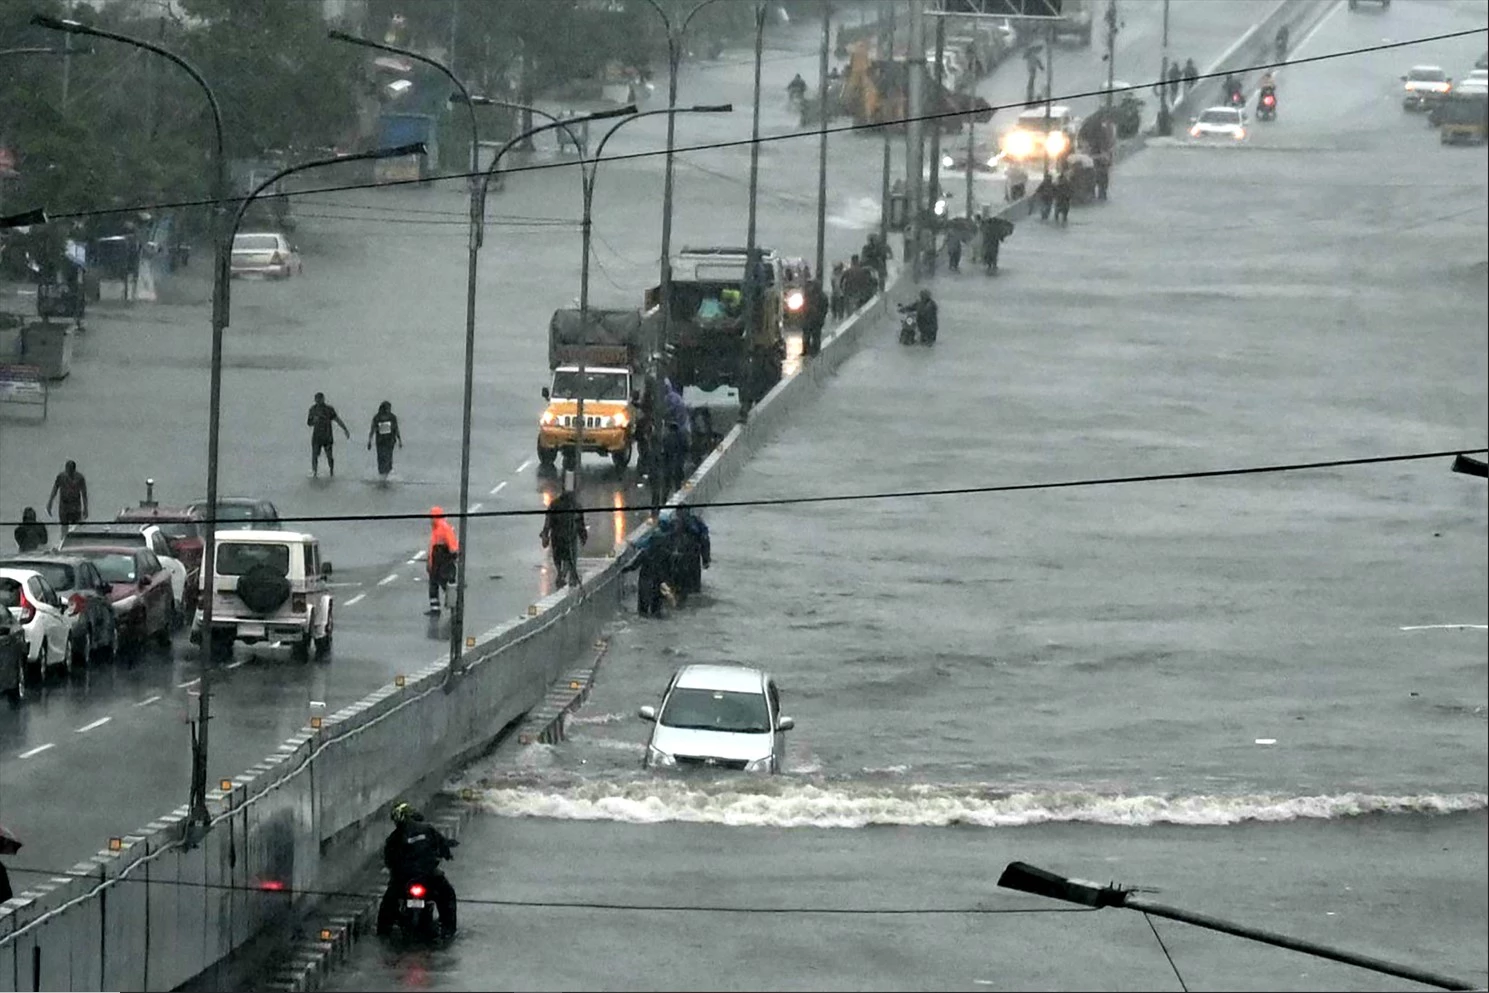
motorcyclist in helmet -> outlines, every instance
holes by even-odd
[[[1239,102],[1238,98],[1242,96],[1242,85],[1239,79],[1232,74],[1227,74],[1223,83],[1223,88],[1228,101],[1232,103]]]
[[[456,931],[457,905],[455,891],[439,868],[439,861],[453,859],[452,844],[410,804],[401,801],[392,808],[391,817],[395,826],[384,844],[384,863],[390,874],[389,883],[379,907],[376,932],[382,936],[389,933],[396,919],[399,900],[406,887],[416,882],[425,886],[438,911],[441,929],[447,938]]]
[[[787,85],[788,97],[792,102],[801,102],[804,98],[808,84],[798,72]]]
[[[938,331],[938,307],[931,295],[929,289],[921,289],[918,298],[910,304],[899,306],[900,313],[914,312],[917,327],[922,342],[929,344],[935,342]]]

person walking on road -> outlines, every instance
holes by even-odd
[[[57,503],[57,517],[64,530],[85,520],[88,515],[88,491],[85,477],[78,471],[76,461],[70,460],[65,463],[63,471],[56,476],[46,507],[48,515],[53,512],[53,503]]]
[[[1174,61],[1169,67],[1165,84],[1168,88],[1168,98],[1171,104],[1179,99],[1183,80],[1183,72],[1178,62]]]
[[[367,447],[371,450],[375,441],[377,448],[377,462],[378,472],[382,480],[386,480],[393,467],[393,449],[403,445],[397,416],[392,411],[391,403],[385,400],[380,403],[378,410],[372,419],[369,432]]]
[[[1054,189],[1055,203],[1054,207],[1055,219],[1057,223],[1063,226],[1068,225],[1068,220],[1072,199],[1072,185],[1068,173],[1062,172],[1055,184]]]
[[[1198,80],[1199,75],[1199,71],[1193,59],[1191,58],[1185,62],[1183,69],[1183,88],[1186,95],[1190,92]]]
[[[1034,208],[1034,201],[1037,201],[1042,221],[1048,221],[1055,199],[1055,182],[1051,173],[1045,172],[1043,177],[1035,192],[1034,200],[1030,205],[1030,211],[1032,215]]]
[[[351,438],[349,430],[336,411],[334,407],[326,403],[324,394],[318,391],[314,396],[314,403],[309,409],[306,423],[311,429],[312,461],[313,476],[318,477],[319,455],[324,451],[330,476],[334,477],[334,436],[332,430],[333,425],[339,425],[347,439]]]
[[[661,616],[665,595],[664,587],[670,576],[674,530],[671,511],[663,511],[659,516],[655,527],[646,534],[637,544],[638,554],[635,560],[623,569],[623,573],[638,571],[637,598],[637,613],[642,616]]]
[[[553,500],[548,507],[540,537],[542,545],[550,550],[556,573],[556,589],[572,584],[576,588],[582,584],[577,564],[578,550],[581,544],[587,543],[588,531],[578,499],[572,488],[573,473],[566,473],[565,487]]]
[[[48,533],[45,524],[39,521],[35,508],[29,506],[23,509],[22,521],[14,530],[14,538],[19,552],[23,554],[44,548],[48,540]]]
[[[1111,167],[1111,156],[1109,151],[1103,151],[1093,156],[1093,174],[1095,195],[1098,200],[1104,201],[1108,199]]]
[[[1040,47],[1029,47],[1024,54],[1027,71],[1026,94],[1026,105],[1032,105],[1035,101],[1038,74],[1044,70],[1044,65],[1040,58]]]
[[[814,278],[808,282],[805,292],[803,323],[803,352],[808,356],[815,356],[821,351],[822,333],[828,314],[830,303],[819,279]]]
[[[686,478],[686,459],[688,451],[688,442],[677,423],[669,420],[664,436],[662,457],[663,477],[663,493],[668,494],[678,492]]]
[[[846,271],[845,263],[839,261],[834,264],[831,276],[831,296],[830,301],[831,313],[834,320],[841,320],[845,313],[846,307],[846,298],[844,284],[844,278]]]
[[[435,506],[430,509],[430,521],[431,527],[427,553],[426,564],[429,580],[429,605],[427,614],[438,615],[441,608],[441,593],[448,584],[454,581],[459,545],[456,533],[447,520],[441,507]]]
[[[711,566],[711,541],[709,529],[704,521],[693,514],[689,505],[680,505],[676,511],[677,550],[673,584],[680,598],[701,592],[702,572]]]

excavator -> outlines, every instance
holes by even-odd
[[[896,130],[903,129],[908,115],[908,64],[902,59],[882,59],[871,56],[867,41],[862,41],[852,48],[848,68],[843,77],[840,112],[851,117],[857,125],[884,125]],[[937,85],[928,72],[926,81],[926,114],[938,116],[933,123],[944,133],[955,133],[961,130],[963,119],[970,119],[977,123],[987,123],[993,118],[993,108],[984,100],[971,94],[959,93]]]

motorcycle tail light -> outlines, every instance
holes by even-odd
[[[422,884],[415,883],[408,887],[408,893],[411,898],[417,899],[421,899],[425,897],[427,890]]]
[[[1269,107],[1275,105],[1275,99],[1272,95],[1268,95],[1263,99],[1264,104]]]
[[[296,593],[292,595],[292,610],[294,613],[301,614],[305,613],[307,605],[306,595],[302,593]]]

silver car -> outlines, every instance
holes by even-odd
[[[303,273],[303,265],[299,252],[282,233],[236,233],[232,244],[230,266],[231,275],[257,274],[275,278],[285,278]]]
[[[765,773],[780,772],[784,751],[784,733],[794,728],[793,718],[781,716],[778,687],[765,671],[743,666],[695,664],[680,667],[670,680],[660,709],[642,706],[638,716],[654,724],[643,763],[648,768],[713,768]]]

